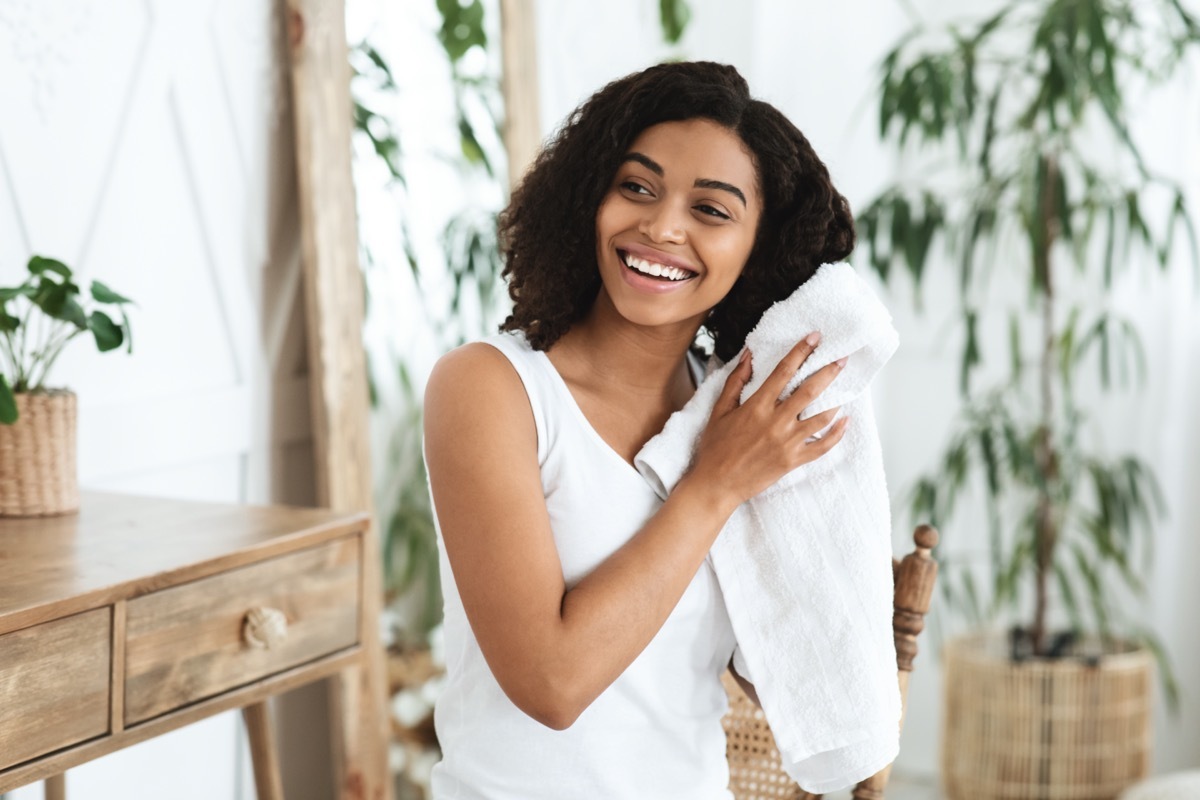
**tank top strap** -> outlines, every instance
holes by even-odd
[[[557,389],[541,362],[540,354],[534,350],[521,332],[503,332],[486,337],[480,340],[501,352],[513,366],[523,384],[531,406],[537,437],[537,453],[539,466],[545,467],[547,459],[560,432],[560,423],[553,411],[560,406],[557,395]]]

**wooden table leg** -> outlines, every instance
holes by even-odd
[[[363,727],[359,712],[363,705],[362,692],[364,676],[361,668],[356,665],[330,678],[329,691],[330,720],[332,729],[333,771],[336,797],[340,800],[375,800],[374,793],[367,786],[369,774],[363,761]]]
[[[385,759],[381,765],[377,758],[371,759],[377,749],[386,749],[386,738],[378,735],[375,723],[382,704],[366,702],[372,680],[376,679],[369,666],[355,665],[330,678],[330,691],[329,696],[336,797],[340,800],[393,800],[393,790]],[[364,715],[364,708],[377,711],[374,715]]]
[[[258,800],[280,800],[284,798],[274,730],[266,700],[243,707],[242,712],[247,731]]]
[[[66,800],[65,773],[60,774],[47,778],[44,782],[44,794],[45,800]]]

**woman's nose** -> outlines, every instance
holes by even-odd
[[[686,239],[685,211],[678,208],[673,204],[664,202],[648,207],[639,225],[639,232],[654,242],[673,243],[683,243]]]

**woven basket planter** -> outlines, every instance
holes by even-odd
[[[79,507],[76,460],[76,394],[65,390],[52,390],[38,393],[17,393],[15,397],[19,415],[17,422],[11,425],[0,425],[0,516],[45,516],[75,513]]]
[[[950,800],[1110,800],[1148,774],[1151,743],[1153,657],[1146,650],[1126,647],[1088,662],[1080,659],[1010,661],[1002,636],[966,636],[948,643],[945,653],[942,771],[945,790]]]

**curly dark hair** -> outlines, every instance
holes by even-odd
[[[609,83],[576,109],[542,150],[499,218],[500,244],[514,310],[500,327],[505,331],[521,330],[535,349],[546,350],[591,308],[600,287],[595,251],[595,217],[624,154],[642,131],[659,123],[704,117],[737,133],[752,155],[764,208],[747,265],[727,296],[712,309],[703,326],[713,338],[716,356],[726,362],[741,349],[748,333],[771,304],[786,297],[812,276],[821,264],[845,260],[856,243],[853,218],[846,199],[834,188],[827,169],[802,133],[774,106],[750,97],[747,83],[734,67],[711,62],[660,64]]]

